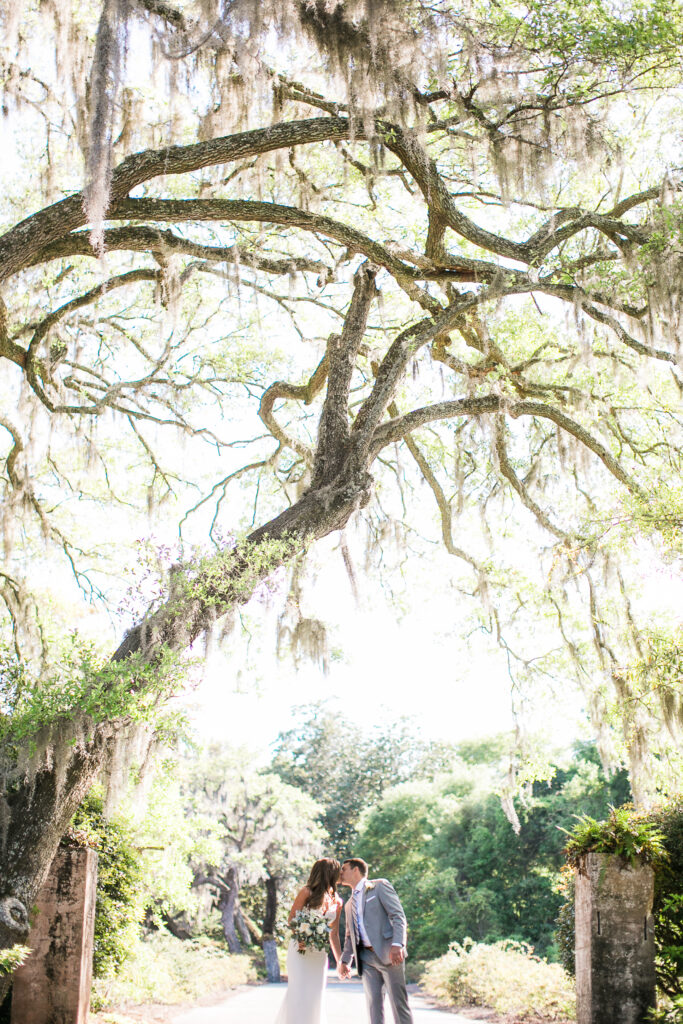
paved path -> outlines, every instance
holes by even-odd
[[[286,984],[273,985],[262,985],[240,990],[216,1006],[193,1009],[174,1018],[173,1024],[273,1024],[284,996]],[[365,1024],[366,1018],[365,1001],[361,983],[356,980],[340,983],[331,972],[328,982],[327,1004],[328,1024]],[[470,1018],[465,1018],[460,1015],[432,1008],[420,994],[411,994],[410,1001],[414,1017],[414,1024],[482,1024]],[[385,1010],[387,1024],[394,1020],[387,1002]]]

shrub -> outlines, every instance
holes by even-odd
[[[677,1020],[683,1022],[683,798],[672,802],[653,811],[651,817],[663,834],[667,860],[655,877],[655,891],[654,904],[656,960],[658,984],[664,993],[679,1000]]]
[[[679,996],[669,1000],[665,1000],[666,1005],[658,1007],[656,1010],[652,1011],[648,1019],[649,1024],[683,1024],[683,996]]]
[[[466,940],[462,945],[454,943],[445,955],[427,965],[423,978],[423,986],[428,993],[447,1005],[460,1006],[471,1005],[489,1008],[500,1014],[512,1014],[517,1021],[566,1021],[575,1017],[575,1000],[573,987],[569,978],[561,966],[549,963],[535,956],[529,946],[511,941],[503,941],[487,945]]]
[[[131,832],[123,823],[109,820],[104,817],[102,799],[90,793],[79,808],[63,840],[65,844],[94,847],[98,854],[93,970],[94,977],[105,977],[116,973],[137,944],[146,901],[142,883],[143,875],[139,851],[134,844]]]
[[[257,972],[253,959],[247,955],[228,954],[223,947],[209,939],[179,940],[162,930],[140,942],[114,979],[97,979],[93,985],[92,1009],[118,1008],[145,1003],[175,1004],[195,1001],[201,997],[256,980]]]

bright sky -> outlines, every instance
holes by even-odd
[[[361,584],[361,607],[355,608],[333,539],[324,543],[321,571],[303,611],[310,615],[312,600],[316,600],[316,613],[331,626],[331,648],[341,647],[326,676],[316,667],[307,663],[295,672],[289,657],[278,662],[275,653],[276,620],[281,601],[256,608],[251,644],[237,634],[232,657],[214,649],[206,662],[203,682],[189,697],[192,718],[201,736],[226,740],[264,751],[279,733],[297,724],[297,706],[330,698],[343,714],[365,728],[407,716],[426,738],[453,742],[513,729],[510,681],[503,653],[486,651],[483,637],[473,635],[470,647],[462,640],[462,617],[458,612],[459,594],[436,584],[429,598],[422,592],[417,603],[398,622],[388,603],[371,583]],[[552,701],[558,714],[547,719],[548,700],[528,721],[532,730],[543,730],[553,744],[562,745],[582,731],[581,701],[575,694],[566,694]]]
[[[245,621],[251,636],[237,628],[228,641],[231,655],[214,648],[204,665],[204,680],[187,698],[193,722],[202,737],[244,744],[264,756],[277,734],[297,724],[297,707],[327,698],[362,729],[406,715],[426,738],[456,742],[513,729],[511,684],[504,655],[479,632],[466,641],[461,596],[435,574],[431,592],[421,588],[399,621],[379,588],[361,580],[360,608],[355,606],[334,537],[319,544],[318,574],[304,600],[303,613],[318,616],[330,625],[330,647],[339,649],[326,677],[318,668],[305,663],[297,673],[288,657],[278,662],[275,652],[276,622],[283,601],[280,594],[269,604],[257,604]],[[561,747],[577,737],[592,736],[581,698],[570,685],[534,695],[534,706],[525,708],[525,727],[530,732],[542,734],[550,746]],[[640,604],[661,626],[679,619],[683,600],[683,578],[675,565],[652,567],[652,550],[643,546]],[[432,566],[426,562],[424,571],[429,575]]]

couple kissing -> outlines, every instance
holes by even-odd
[[[289,945],[287,957],[288,989],[275,1024],[326,1024],[325,1001],[327,974],[328,947],[332,949],[340,979],[350,979],[352,960],[363,985],[367,1004],[369,1024],[384,1024],[384,996],[388,996],[396,1024],[412,1024],[413,1019],[408,1003],[404,967],[407,931],[405,915],[396,891],[386,879],[368,879],[368,866],[364,860],[353,857],[340,864],[335,858],[323,858],[314,864],[307,883],[298,893],[288,917],[294,936]],[[337,885],[348,886],[352,892],[345,905],[346,932],[343,950],[340,942],[339,925],[343,902],[337,891]]]

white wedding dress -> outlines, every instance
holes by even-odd
[[[287,958],[288,985],[286,994],[275,1024],[327,1024],[325,1001],[328,961],[328,951],[308,950],[300,954],[297,941],[291,940],[289,944]],[[337,907],[333,906],[323,915],[330,926],[335,920],[337,913]]]

